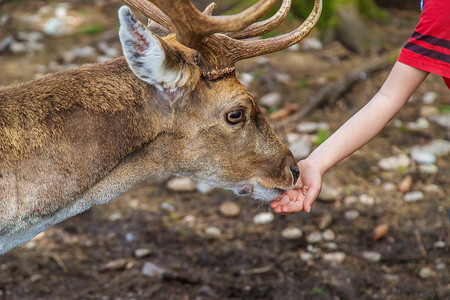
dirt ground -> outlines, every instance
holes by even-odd
[[[0,257],[0,299],[450,299],[450,231],[448,210],[450,206],[450,155],[438,157],[436,174],[423,174],[414,163],[406,170],[384,171],[377,166],[378,159],[406,152],[413,146],[426,144],[435,139],[450,139],[448,130],[432,123],[426,131],[414,132],[394,126],[393,122],[365,147],[339,164],[325,176],[325,184],[342,192],[331,201],[317,201],[311,214],[301,213],[288,216],[275,215],[273,221],[267,224],[254,224],[253,217],[259,213],[272,211],[267,205],[248,198],[239,198],[226,191],[215,190],[208,194],[169,191],[166,187],[167,178],[141,183],[112,203],[94,208],[49,229],[30,242]],[[238,65],[238,74],[247,73],[256,78],[249,88],[256,99],[270,92],[280,93],[284,102],[293,103],[302,108],[324,87],[343,78],[353,70],[377,58],[355,56],[336,42],[318,50],[288,50],[243,62]],[[68,1],[73,4],[71,10],[79,12],[88,21],[103,24],[99,34],[78,33],[63,37],[42,37],[43,50],[24,53],[0,52],[0,86],[34,79],[37,74],[54,71],[69,64],[63,54],[74,47],[85,46],[97,47],[102,40],[118,49],[116,11],[121,1]],[[359,80],[335,101],[323,103],[298,122],[305,121],[326,122],[333,132],[377,91],[389,71],[388,67]],[[52,7],[57,1],[14,1],[0,6],[0,17],[7,13],[12,20],[0,28],[0,41],[10,35],[16,37],[19,32],[35,31],[30,24],[23,21],[26,15],[48,4]],[[405,123],[419,119],[423,94],[433,90],[437,95],[434,107],[450,106],[450,93],[439,76],[430,75],[396,119]],[[418,16],[418,11],[390,11],[391,21],[375,25],[386,34],[387,46],[383,55],[401,47],[413,29]],[[401,192],[385,189],[383,183],[400,184],[408,175],[412,178],[411,191],[420,190],[431,184],[438,188],[431,192],[425,192],[422,201],[406,202]],[[224,201],[232,201],[240,207],[240,214],[233,218],[226,217],[218,210]],[[151,278],[142,274],[143,267],[149,262],[166,270],[162,276]],[[296,239],[286,239],[282,234],[284,228],[300,228],[304,235]],[[327,231],[335,233],[333,238],[312,242],[309,238],[311,233]],[[98,53],[69,62],[75,64],[96,62]],[[217,236],[208,235],[204,230],[212,225],[222,233]],[[344,260],[326,259],[330,253],[344,253]],[[291,131],[277,125],[276,132],[283,138]],[[362,195],[374,200],[370,205],[350,199],[361,199]],[[377,260],[367,260],[367,252],[381,254]],[[274,74],[283,74],[287,80],[278,81]],[[348,211],[357,211],[357,218],[350,218]],[[387,233],[377,233],[385,224],[388,228]]]

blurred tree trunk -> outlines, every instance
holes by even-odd
[[[375,3],[375,0],[334,0],[332,1],[324,1],[323,12],[320,20],[317,26],[320,29],[325,41],[338,40],[347,48],[351,51],[360,54],[365,54],[376,53],[381,49],[383,41],[383,37],[374,30],[371,22],[381,22],[387,19],[387,13]],[[314,0],[294,0],[292,10],[294,14],[302,18],[306,18],[310,11],[313,5]]]

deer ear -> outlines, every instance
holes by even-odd
[[[167,61],[166,56],[170,56],[170,47],[162,39],[155,35],[150,31],[139,21],[136,18],[128,7],[122,6],[118,11],[120,24],[119,35],[125,57],[131,69],[137,77],[150,84],[155,86],[163,95],[171,98],[179,86],[179,76],[180,70],[175,70],[167,68]]]

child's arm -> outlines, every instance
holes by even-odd
[[[377,94],[359,111],[353,116],[329,138],[310,154],[308,158],[299,162],[300,174],[298,184],[303,185],[303,189],[287,191],[284,196],[276,199],[271,205],[275,212],[282,214],[289,214],[303,210],[309,213],[312,205],[321,190],[322,176],[334,165],[361,147],[373,138],[396,114],[426,77],[428,73],[401,63],[396,62],[387,79]]]

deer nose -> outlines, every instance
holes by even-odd
[[[296,166],[291,166],[290,169],[291,172],[293,177],[293,181],[294,185],[295,185],[299,177],[300,173],[299,168]]]

